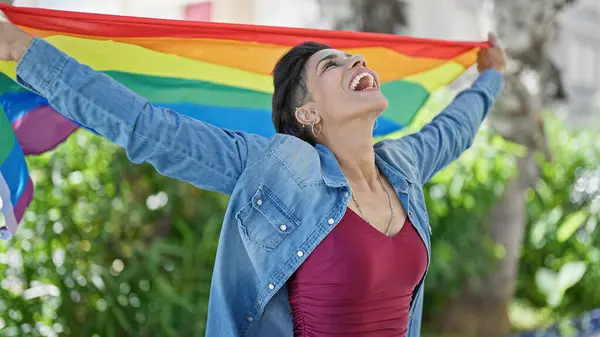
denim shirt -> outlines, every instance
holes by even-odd
[[[315,248],[343,217],[351,197],[350,187],[333,153],[323,145],[313,146],[293,136],[277,134],[269,138],[235,131],[225,130],[167,109],[155,107],[147,100],[127,89],[107,76],[99,73],[69,57],[46,42],[36,37],[17,67],[17,79],[21,85],[45,97],[56,110],[66,117],[95,131],[125,149],[131,161],[137,163],[148,162],[164,175],[188,182],[199,188],[221,192],[231,196],[222,227],[210,292],[207,336],[281,337],[293,335],[293,324],[286,286],[286,282]],[[390,182],[427,249],[429,262],[431,233],[422,187],[433,175],[454,160],[470,146],[482,121],[502,89],[504,79],[497,70],[484,70],[469,90],[462,92],[453,103],[420,131],[397,140],[385,140],[374,145],[377,167]],[[407,337],[420,336],[423,299],[423,278],[414,291]]]

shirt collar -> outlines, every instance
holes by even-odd
[[[323,179],[326,185],[330,187],[348,187],[349,184],[339,165],[337,160],[331,150],[322,144],[317,144],[316,148],[319,154],[321,165]],[[392,168],[385,160],[376,153],[375,157],[377,166],[393,186],[402,192],[406,192],[411,181],[401,172]]]

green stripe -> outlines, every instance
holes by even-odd
[[[206,82],[173,78],[159,77],[118,72],[106,72],[113,78],[137,93],[153,102],[168,103],[191,103],[207,105],[262,109],[271,110],[271,95],[250,90]],[[402,125],[408,125],[420,108],[426,101],[430,93],[422,86],[416,83],[399,80],[392,82],[388,82],[382,86],[382,91],[389,101],[389,107],[384,116]]]
[[[6,93],[14,93],[25,92],[28,90],[21,86],[16,82],[7,76],[3,73],[0,73],[0,95]]]
[[[171,78],[151,76],[112,71],[105,74],[107,74],[130,89],[153,102],[168,103],[189,103],[206,105],[221,106],[238,107],[242,108],[271,109],[271,95],[265,93],[207,82],[175,78]]]
[[[427,100],[430,94],[424,87],[416,83],[409,82],[398,80],[400,81],[389,82],[382,85],[382,92],[388,100],[389,103],[388,108],[383,115],[383,116],[392,120],[404,126],[409,125],[415,115]]]
[[[110,71],[105,73],[135,92],[153,102],[162,103],[184,103],[219,106],[271,110],[271,95],[255,91],[207,82],[183,79],[151,76],[121,72]],[[408,125],[419,110],[429,97],[429,92],[422,86],[416,83],[399,80],[386,83],[382,86],[382,91],[389,101],[389,106],[383,116],[403,125]],[[26,90],[4,74],[0,74],[0,87],[3,92],[22,92]]]
[[[166,103],[186,103],[206,105],[238,107],[243,108],[271,109],[271,95],[255,91],[207,82],[174,78],[152,76],[112,71],[107,71],[106,74],[138,94],[153,102]],[[0,94],[23,92],[28,91],[4,74],[0,73]]]
[[[2,165],[10,153],[13,147],[15,142],[15,138],[13,130],[11,125],[3,109],[0,106],[0,166]]]

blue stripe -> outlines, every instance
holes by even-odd
[[[378,124],[376,129],[374,130],[373,135],[375,137],[379,137],[384,136],[391,133],[399,131],[404,128],[404,126],[390,119],[383,117],[379,117],[378,120]]]
[[[155,106],[168,108],[176,111],[181,114],[210,123],[219,127],[232,130],[237,130],[269,137],[275,133],[271,117],[271,110],[263,109],[251,109],[247,108],[201,105],[190,103],[154,103]],[[34,93],[28,92],[22,92],[18,93],[7,93],[0,96],[0,102],[11,123],[24,116],[27,112],[44,105],[48,105],[47,100]],[[377,129],[374,132],[374,136],[381,136],[401,130],[404,127],[398,123],[384,117],[380,117]],[[88,128],[85,128],[95,133],[95,131]],[[77,123],[80,127],[84,127]]]
[[[167,108],[174,110],[181,114],[204,121],[219,127],[232,130],[241,130],[245,132],[258,134],[267,137],[272,136],[275,132],[271,118],[271,110],[215,106],[202,105],[182,103],[156,103],[155,106]],[[398,123],[383,117],[378,118],[378,127],[374,131],[374,136],[381,136],[401,130],[404,127]]]
[[[31,92],[21,92],[19,93],[6,93],[0,96],[0,104],[4,110],[10,122],[13,123],[17,120],[25,115],[32,110],[44,106],[49,105],[47,100],[40,96]],[[95,133],[95,131],[87,128],[76,122],[72,121],[80,127],[85,128]]]
[[[0,170],[9,188],[11,196],[11,204],[16,205],[18,200],[25,189],[29,179],[29,175],[25,159],[19,144],[16,142],[7,158],[0,168]]]
[[[219,127],[231,130],[242,130],[245,132],[258,134],[267,137],[272,136],[275,132],[271,119],[271,110],[229,107],[201,105],[188,103],[157,103],[153,106],[168,108],[195,119],[201,120]]]
[[[43,105],[48,105],[47,100],[36,94],[31,92],[21,92],[17,93],[6,93],[0,96],[0,104],[4,110],[10,122],[14,122],[23,116],[28,112]]]

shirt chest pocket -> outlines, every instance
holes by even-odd
[[[273,250],[289,235],[299,226],[300,221],[288,207],[273,193],[265,185],[260,185],[257,191],[253,196],[250,202],[245,205],[237,212],[235,216],[239,226],[241,234],[250,242],[268,250]]]

